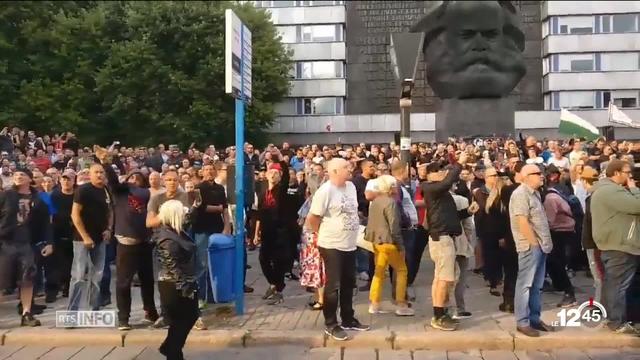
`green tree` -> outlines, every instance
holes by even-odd
[[[281,43],[276,30],[265,11],[246,4],[239,5],[234,2],[69,2],[0,2],[0,121],[10,121],[42,132],[73,130],[85,141],[109,142],[116,139],[128,144],[168,142],[228,145],[233,142],[234,118],[233,98],[224,93],[224,10],[232,7],[252,31],[253,43],[253,103],[248,107],[246,126],[248,137],[251,141],[265,139],[264,130],[271,125],[275,117],[274,104],[282,100],[289,90],[288,74],[291,64],[291,55]]]

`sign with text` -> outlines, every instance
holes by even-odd
[[[230,9],[226,9],[225,14],[225,92],[245,101],[250,103],[252,95],[252,38],[249,30],[235,13]]]
[[[112,309],[107,311],[56,311],[56,327],[65,328],[112,328],[116,326],[116,313]]]

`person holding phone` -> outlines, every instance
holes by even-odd
[[[115,237],[117,241],[116,262],[116,298],[118,309],[118,330],[130,330],[129,319],[131,308],[131,288],[133,277],[137,272],[140,281],[145,321],[153,323],[159,318],[154,299],[154,282],[152,248],[149,240],[151,233],[145,225],[148,204],[150,197],[148,181],[141,172],[131,172],[122,183],[118,180],[118,176],[112,166],[107,151],[99,147],[96,151],[96,157],[105,171],[110,190],[114,195],[115,223]]]

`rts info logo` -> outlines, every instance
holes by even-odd
[[[561,309],[557,314],[558,320],[553,322],[551,326],[560,327],[583,327],[595,329],[607,319],[607,313],[605,307],[600,303],[590,298],[590,300],[581,304],[578,308],[570,309]]]

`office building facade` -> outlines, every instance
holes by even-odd
[[[611,101],[620,108],[638,108],[640,100],[640,1],[543,1],[542,5],[543,75],[544,109],[549,110],[557,110],[561,108],[578,109],[604,109]]]
[[[271,131],[276,139],[300,139],[295,142],[337,142],[381,141],[391,139],[399,129],[397,88],[391,71],[389,51],[390,33],[407,31],[425,12],[425,1],[253,1],[255,5],[269,11],[285,45],[292,50],[295,63],[290,71],[292,87],[288,98],[275,108],[279,115]],[[606,108],[610,100],[622,108],[637,108],[640,98],[640,16],[640,1],[511,1],[518,11],[525,37],[525,60],[528,72],[511,94],[517,103],[516,129],[552,137],[559,120],[559,108],[584,109],[586,118],[600,126],[606,126]],[[419,63],[413,100],[412,130],[415,140],[432,140],[435,128],[434,115],[441,105],[424,79],[424,63]]]

